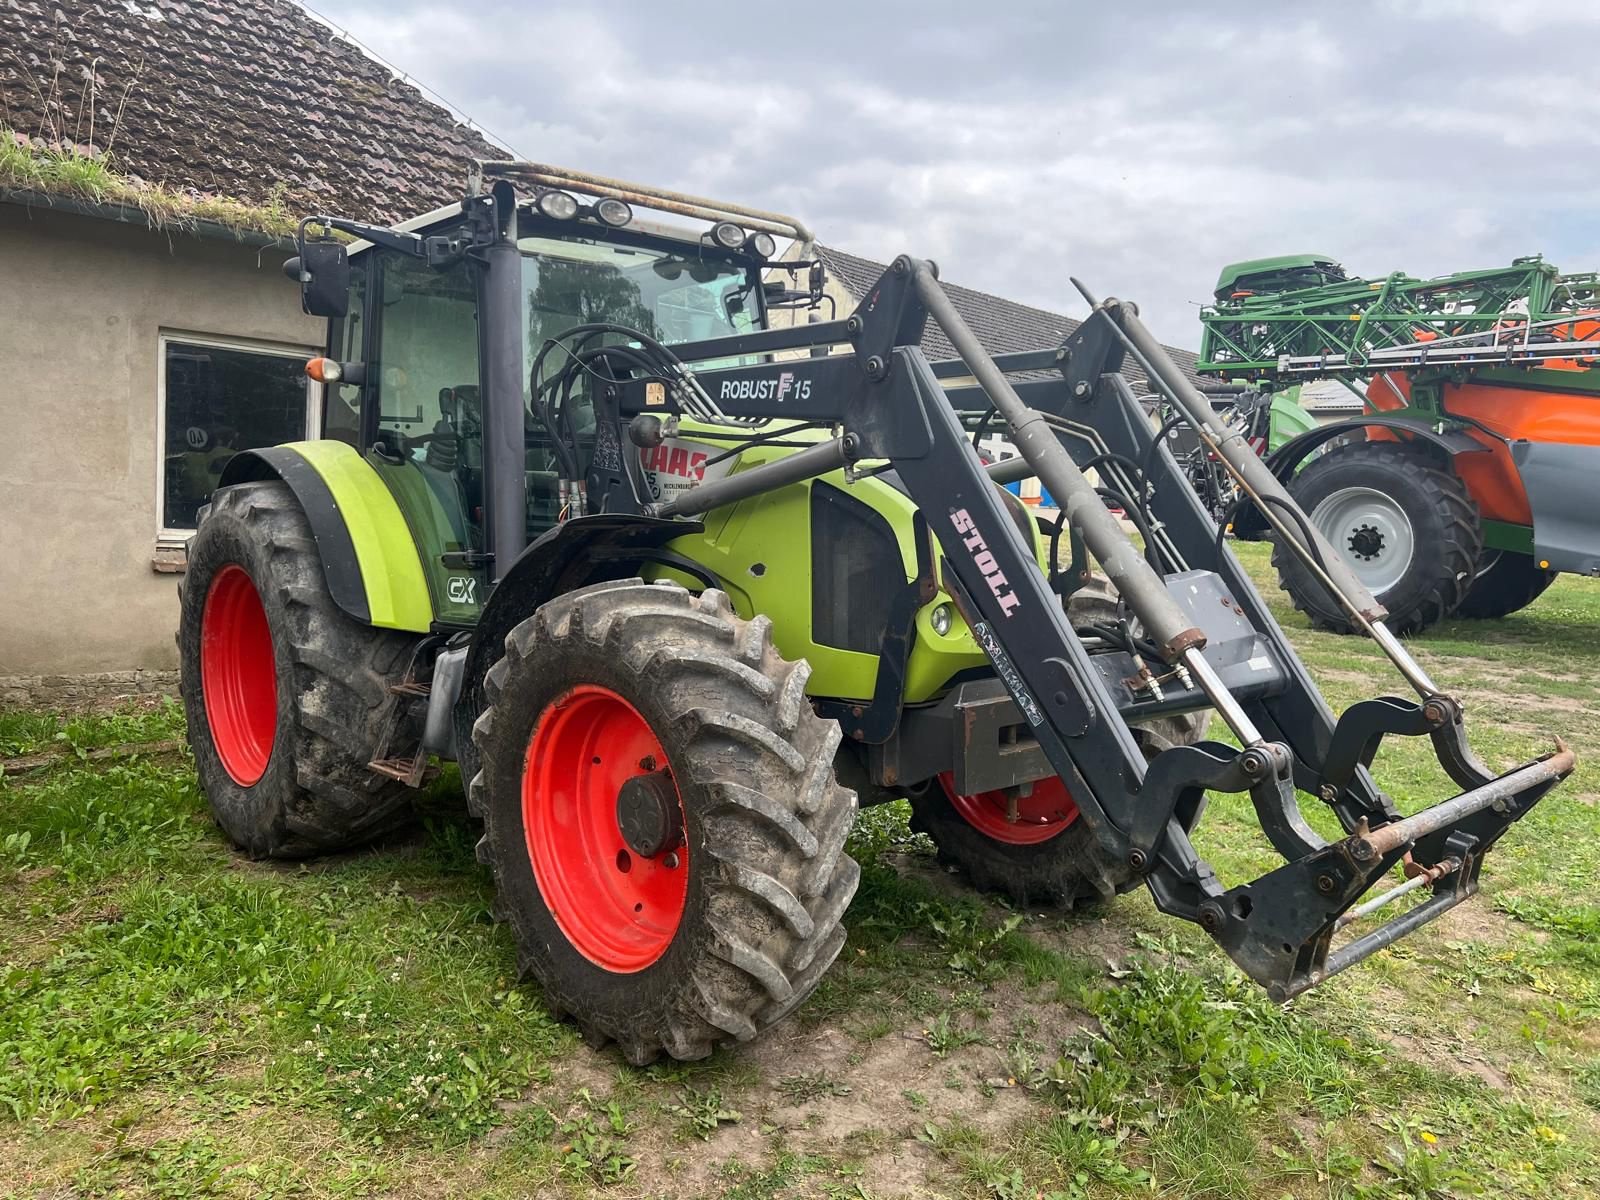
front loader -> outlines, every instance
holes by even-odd
[[[1438,916],[1477,891],[1484,855],[1573,765],[1566,748],[1496,776],[1468,748],[1459,702],[1439,689],[1385,626],[1385,614],[1248,446],[1225,430],[1127,303],[1104,299],[1061,346],[991,358],[950,303],[931,263],[899,257],[852,314],[822,321],[808,229],[790,217],[529,163],[493,163],[459,204],[393,230],[332,217],[305,222],[292,270],[308,310],[330,318],[328,353],[308,369],[326,385],[326,438],[239,454],[229,463],[191,544],[182,604],[183,688],[198,771],[220,826],[250,854],[299,857],[371,840],[405,819],[407,797],[439,758],[458,761],[519,961],[555,1007],[638,1063],[751,1039],[802,1003],[839,952],[858,873],[844,849],[858,803],[909,797],[914,820],[973,881],[1027,904],[1096,902],[1143,883],[1163,912],[1198,923],[1249,976],[1284,1001]],[[1365,699],[1336,720],[1119,373],[1132,358],[1416,694]],[[1246,793],[1281,866],[1252,881],[1225,885],[1192,846],[1210,792]],[[1428,736],[1457,795],[1406,816],[1369,769],[1384,736]],[[1044,526],[1000,485],[1034,473],[1063,509]],[[985,467],[973,442],[999,419],[1021,457]],[[961,357],[930,365],[918,347],[932,320]],[[1344,835],[1329,843],[1301,815],[1304,800],[1330,809]],[[1426,897],[1375,928],[1368,915],[1426,886]],[[1384,892],[1377,886],[1401,863],[1413,879]],[[775,262],[776,235],[796,240],[795,257]],[[1203,740],[1214,718],[1233,740]],[[1140,529],[1136,545],[1108,505]]]

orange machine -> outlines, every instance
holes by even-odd
[[[1274,451],[1270,461],[1329,542],[1388,609],[1394,627],[1414,632],[1448,616],[1499,617],[1531,604],[1560,571],[1600,575],[1600,276],[1563,274],[1537,256],[1517,260],[1508,267],[1419,280],[1398,272],[1380,280],[1352,279],[1328,256],[1303,255],[1233,265],[1222,272],[1215,305],[1201,312],[1206,331],[1198,370],[1275,393],[1314,379],[1337,379],[1366,400],[1364,414],[1317,427]],[[1325,628],[1348,629],[1348,621],[1310,571],[1279,554],[1281,579],[1298,606]],[[1260,523],[1245,513],[1237,525],[1248,536]]]

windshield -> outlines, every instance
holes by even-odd
[[[528,362],[536,358],[545,340],[582,323],[607,322],[638,330],[664,343],[679,343],[748,332],[756,328],[757,303],[749,270],[741,264],[699,256],[694,247],[679,249],[644,248],[584,239],[525,237],[517,242],[523,255]]]
[[[534,364],[549,340],[580,324],[607,323],[635,330],[667,345],[750,332],[758,327],[758,278],[747,265],[705,256],[693,245],[669,248],[643,247],[586,238],[529,237],[518,239],[523,264],[525,364]],[[526,395],[529,405],[528,463],[530,535],[558,522],[561,507],[558,457],[546,426],[532,411],[532,379]],[[585,373],[561,400],[562,420],[581,465],[580,478],[587,473],[596,438],[592,379]],[[557,352],[540,369],[541,383],[563,365]],[[626,342],[626,335],[608,334],[604,341]]]

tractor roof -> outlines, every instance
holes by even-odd
[[[1214,291],[1219,294],[1233,291],[1235,283],[1242,277],[1302,267],[1341,266],[1332,256],[1316,254],[1300,254],[1247,260],[1227,265],[1222,270]]]

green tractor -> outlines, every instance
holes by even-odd
[[[238,453],[228,463],[189,547],[179,638],[189,735],[201,781],[222,831],[253,857],[306,857],[368,842],[402,825],[435,760],[457,761],[520,964],[557,1008],[638,1063],[750,1039],[801,1004],[839,953],[859,871],[844,850],[858,804],[909,797],[916,822],[973,883],[1026,903],[1098,901],[1145,883],[1163,910],[1202,925],[1249,975],[1286,999],[1475,892],[1482,852],[1572,766],[1565,750],[1494,779],[1466,748],[1458,710],[1386,632],[1381,608],[1345,573],[1332,581],[1419,693],[1419,704],[1377,700],[1336,724],[1255,591],[1159,446],[1118,369],[1131,353],[1210,442],[1219,428],[1129,306],[1107,300],[1064,346],[990,359],[941,292],[932,265],[902,257],[849,317],[815,321],[824,283],[802,223],[780,215],[527,163],[486,164],[461,202],[393,229],[325,216],[304,221],[291,262],[307,311],[330,319],[326,354],[307,368],[325,387],[323,439]],[[1190,845],[1208,791],[1248,792],[1284,866],[1249,883],[1225,888]],[[1431,735],[1462,795],[1408,818],[1376,787],[1365,764],[1384,735]],[[1392,924],[1331,947],[1343,914],[1404,857],[1429,874],[1433,897]],[[999,485],[1036,472],[1070,515],[1044,526]],[[1298,816],[1296,788],[1312,788],[1349,832],[1330,844]],[[984,467],[973,442],[997,415],[1023,457]],[[950,335],[962,359],[931,365],[917,348],[929,318]],[[1252,456],[1218,445],[1254,489],[1277,487]],[[1106,506],[1121,507],[1146,535],[1136,548]],[[1200,740],[1214,712],[1239,744]],[[776,262],[776,237],[794,239],[798,255]]]

